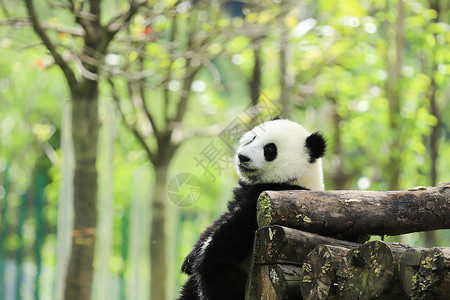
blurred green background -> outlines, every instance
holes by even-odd
[[[192,248],[202,230],[224,210],[236,183],[231,146],[237,136],[226,134],[236,125],[241,130],[278,114],[298,122],[311,131],[322,130],[328,141],[328,150],[324,158],[325,189],[403,190],[411,187],[433,185],[450,180],[450,108],[450,31],[449,18],[450,0],[424,0],[210,1],[144,1],[130,19],[123,17],[123,23],[105,53],[83,57],[84,35],[76,16],[90,20],[87,11],[93,6],[87,1],[37,1],[33,2],[44,29],[77,78],[88,78],[99,83],[99,117],[101,122],[97,160],[99,178],[97,238],[95,252],[92,299],[150,299],[151,282],[162,280],[167,299],[174,299],[186,277],[179,272],[182,261]],[[52,55],[35,33],[23,1],[0,0],[0,299],[61,299],[70,245],[73,154],[70,130],[72,101],[68,83]],[[167,227],[163,230],[166,258],[155,267],[167,269],[166,280],[150,277],[150,237],[156,165],[168,168],[164,183],[162,218]],[[393,238],[408,244],[426,246],[450,246],[450,231],[443,230],[432,233],[419,233]],[[102,0],[101,20],[105,25],[122,12],[127,12],[135,1]],[[89,72],[91,64],[99,67],[94,75]]]

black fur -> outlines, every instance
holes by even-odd
[[[306,139],[305,145],[309,152],[310,157],[309,162],[309,163],[313,163],[317,160],[316,159],[320,158],[324,155],[326,148],[326,141],[322,133],[318,132],[316,132],[312,134]]]
[[[223,214],[201,234],[198,241],[183,263],[181,270],[191,276],[183,287],[179,300],[197,299],[214,300],[237,300],[244,299],[245,288],[248,266],[242,265],[250,255],[255,232],[257,228],[256,213],[256,205],[259,195],[265,190],[304,190],[305,188],[299,186],[286,184],[261,184],[249,185],[241,181],[240,186],[234,190],[234,201],[228,202],[228,211]],[[203,246],[206,240],[211,240],[206,247]]]

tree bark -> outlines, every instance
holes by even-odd
[[[277,224],[323,235],[346,239],[350,239],[362,235],[395,235],[413,232],[450,228],[450,207],[448,203],[450,196],[450,183],[443,183],[437,187],[419,188],[413,190],[393,192],[353,191],[268,191],[261,194],[257,206],[257,218],[259,227]]]
[[[307,256],[304,261],[302,279],[300,283],[300,289],[304,300],[315,300],[328,299],[328,297],[335,296],[337,295],[336,280],[336,271],[343,258],[350,249],[342,247],[322,244],[314,248]]]
[[[410,299],[443,299],[449,296],[450,290],[450,248],[433,248],[424,250],[413,249],[409,250],[401,255],[399,265],[400,279],[403,289]]]
[[[98,108],[98,86],[97,82],[90,82],[88,90],[86,85],[82,84],[75,88],[72,97],[72,132],[75,160],[74,183],[74,221],[72,237],[72,247],[66,280],[65,295],[65,299],[90,299],[93,273],[93,264],[95,248],[97,217],[97,171],[96,166],[97,146],[99,129]]]

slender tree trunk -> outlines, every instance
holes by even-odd
[[[333,104],[334,108],[333,112],[332,119],[334,126],[334,144],[332,149],[334,157],[333,159],[336,165],[335,170],[332,176],[334,187],[334,189],[343,190],[347,188],[347,184],[351,176],[346,170],[344,164],[345,160],[344,156],[344,152],[342,146],[342,130],[341,126],[343,119],[339,114],[338,111],[337,99],[333,96],[329,98]]]
[[[435,78],[435,74],[437,67],[435,56],[435,51],[431,49],[430,58],[430,73],[429,75],[431,80],[428,99],[429,97],[430,106],[429,110],[431,115],[435,116],[437,123],[432,128],[431,133],[429,138],[430,146],[431,170],[430,169],[431,185],[437,185],[438,171],[439,143],[441,132],[441,116],[437,99],[437,93],[438,87]],[[424,239],[426,247],[431,247],[437,245],[437,239],[436,232],[432,231],[424,232]],[[429,2],[430,8],[435,10],[437,14],[436,18],[432,20],[435,24],[440,21],[441,13],[438,0],[430,0]]]
[[[253,44],[254,48],[253,52],[254,58],[254,64],[253,68],[252,75],[249,81],[250,92],[251,102],[251,106],[255,106],[259,103],[259,99],[261,91],[262,68],[261,55],[261,45],[263,37],[258,37],[253,40]]]
[[[286,24],[285,23],[285,18],[283,18],[280,25],[281,27],[280,48],[279,55],[279,65],[280,77],[279,81],[280,85],[280,102],[282,109],[282,117],[289,118],[290,114],[289,87],[288,83],[287,64],[288,64],[287,59],[288,37],[289,36]]]
[[[431,168],[430,172],[431,182],[432,185],[436,185],[438,176],[438,164],[439,144],[439,140],[441,133],[441,119],[437,101],[436,96],[437,89],[437,85],[434,76],[434,72],[436,68],[435,64],[432,62],[432,68],[430,77],[431,79],[429,100],[430,102],[430,113],[436,118],[437,122],[432,128],[430,136],[430,146]],[[437,246],[437,239],[436,232],[432,231],[424,232],[424,238],[425,246],[428,247]]]
[[[155,183],[152,194],[151,211],[152,217],[151,222],[150,245],[151,279],[151,300],[166,300],[166,282],[167,276],[166,251],[166,218],[165,218],[167,207],[167,196],[166,198],[167,187],[168,165],[162,162],[160,165],[155,165]]]
[[[430,58],[430,73],[429,75],[431,80],[429,93],[430,109],[430,113],[436,118],[437,122],[432,128],[430,136],[430,140],[431,174],[431,184],[436,186],[437,182],[438,172],[437,168],[438,154],[438,143],[441,132],[441,116],[437,99],[437,93],[438,87],[435,78],[435,73],[437,69],[436,56],[435,52],[431,49]],[[438,0],[429,0],[430,8],[436,11],[437,15],[432,21],[434,23],[438,23],[441,18],[441,12]],[[435,40],[437,37],[435,34]]]
[[[389,175],[388,184],[390,190],[400,190],[399,178],[402,168],[402,141],[400,140],[401,134],[400,110],[401,106],[401,90],[400,81],[401,81],[405,47],[405,34],[404,30],[405,10],[404,0],[398,0],[397,5],[397,16],[395,26],[386,22],[387,29],[386,30],[388,43],[386,49],[387,76],[386,87],[386,96],[389,101],[389,122],[390,130],[393,134],[390,146],[390,158],[388,164]],[[389,11],[389,7],[387,3],[386,10]],[[391,50],[393,46],[395,55]]]
[[[72,251],[70,257],[67,276],[66,278],[65,299],[70,300],[80,299],[81,300],[89,300],[91,296],[96,233],[97,217],[97,177],[96,160],[99,128],[98,109],[98,82],[84,80],[72,91],[72,133],[74,148],[75,160],[74,183],[74,226],[72,234]]]

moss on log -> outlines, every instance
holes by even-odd
[[[433,299],[450,299],[450,248],[432,248],[421,250],[413,249],[409,250],[402,254],[399,264],[400,280],[404,290],[410,299],[418,300]]]

